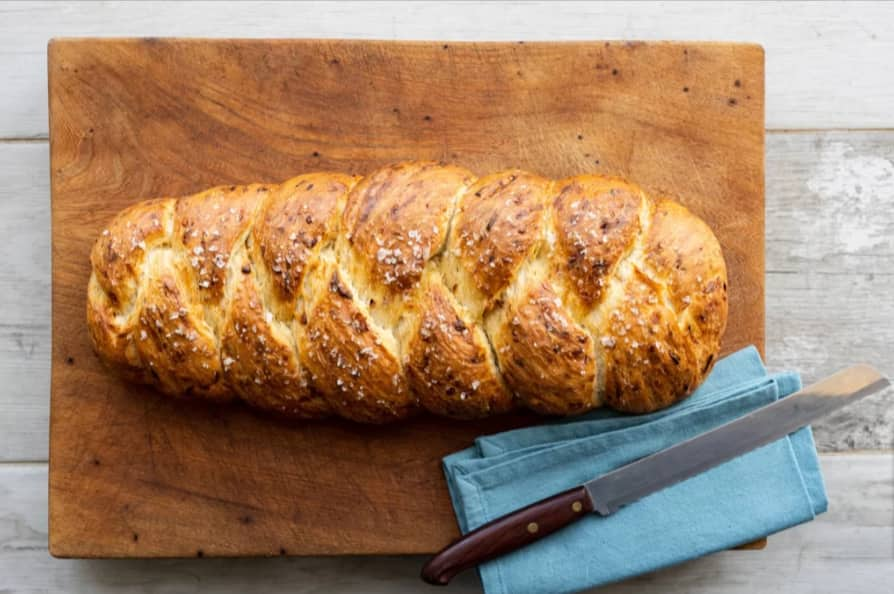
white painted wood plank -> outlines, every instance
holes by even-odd
[[[869,362],[894,378],[894,297],[894,132],[856,133],[829,132],[805,134],[772,134],[767,137],[766,182],[766,258],[767,360],[774,368],[800,370],[806,384],[855,362]],[[889,390],[822,420],[814,426],[819,447],[824,450],[894,448],[894,391]]]
[[[894,377],[894,360],[890,354],[894,339],[894,181],[894,131],[880,132],[770,134],[767,143],[767,355],[771,368],[801,370],[807,383],[851,362],[867,361]],[[0,311],[0,433],[0,460],[46,460],[47,444],[49,373],[49,210],[47,148],[45,143],[0,143],[0,232],[5,239],[0,248],[5,267],[0,268],[0,299],[7,306]],[[821,450],[888,449],[894,444],[894,412],[890,392],[869,399],[815,426]]]
[[[417,578],[423,557],[367,557],[218,560],[114,561],[54,560],[47,553],[46,466],[42,464],[0,465],[0,592],[15,594],[62,591],[93,593],[194,592],[337,593],[347,592],[396,593],[421,592],[425,587]],[[862,594],[885,591],[894,580],[894,457],[889,453],[821,456],[831,509],[814,521],[773,535],[764,551],[724,552],[598,590],[599,594],[656,593],[751,593],[760,592]],[[466,574],[452,584],[449,591],[459,593],[480,592],[475,576]]]
[[[0,4],[0,79],[4,80],[4,92],[0,94],[0,137],[46,137],[46,42],[53,36],[303,37],[456,40],[558,40],[605,39],[750,41],[763,44],[766,50],[767,127],[775,129],[810,128],[894,128],[894,62],[894,3],[812,3],[738,2],[732,3],[666,2],[529,2],[451,2],[429,3],[386,2],[335,3],[221,2],[133,3],[113,2],[9,2]]]
[[[50,212],[48,144],[42,143],[0,143],[0,264],[0,364],[0,460],[47,460],[48,427],[50,350]]]

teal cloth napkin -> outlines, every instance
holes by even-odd
[[[479,567],[479,574],[486,594],[565,594],[637,575],[751,541],[811,519],[827,509],[827,500],[811,430],[808,426],[776,442],[760,448],[695,477],[651,495],[607,517],[591,515],[537,543]],[[571,421],[557,422],[479,438],[472,447],[444,458],[444,468],[459,526],[464,533],[498,517],[738,417],[754,409],[795,392],[802,387],[797,373],[768,374],[756,350],[751,346],[719,361],[706,381],[689,398],[665,410],[643,416],[628,416],[601,410]]]

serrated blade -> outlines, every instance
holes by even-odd
[[[703,472],[745,453],[779,439],[834,411],[887,387],[890,382],[869,365],[857,365],[834,374],[793,394],[683,442],[640,459],[585,483],[585,487],[592,500],[596,513],[607,515],[632,502]]]

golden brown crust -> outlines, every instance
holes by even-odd
[[[196,278],[196,286],[204,302],[217,303],[223,298],[227,263],[237,240],[250,225],[258,205],[269,192],[269,186],[255,184],[248,186],[217,187],[195,195],[178,200],[176,205],[174,234],[187,256],[192,273]]]
[[[572,415],[605,404],[620,411],[649,413],[686,397],[705,377],[716,359],[727,318],[727,273],[718,242],[705,223],[671,200],[647,196],[640,188],[623,180],[587,175],[554,182],[524,171],[510,170],[478,178],[464,169],[425,161],[386,166],[361,179],[335,173],[310,173],[278,184],[217,187],[186,198],[143,201],[122,212],[99,237],[91,254],[92,273],[88,287],[87,322],[96,353],[131,380],[152,384],[168,394],[222,400],[237,397],[257,407],[301,419],[331,415],[378,424],[405,418],[421,409],[456,418],[477,418],[503,412],[518,404],[543,414]]]
[[[218,386],[221,375],[220,359],[214,335],[205,321],[203,308],[188,297],[184,267],[173,261],[176,257],[169,253],[153,254],[150,264],[153,274],[142,292],[140,312],[133,337],[140,357],[164,393],[176,395],[198,394],[210,397],[226,399],[230,394]]]
[[[606,367],[605,400],[610,407],[627,412],[647,412],[666,407],[688,394],[699,382],[698,368],[693,360],[688,338],[677,324],[675,314],[660,299],[654,285],[638,272],[624,285],[620,305],[613,309],[607,318],[601,334]]]
[[[333,410],[342,417],[363,422],[382,423],[407,417],[417,409],[417,401],[408,388],[397,354],[383,344],[381,333],[374,328],[372,321],[353,299],[354,294],[333,264],[324,264],[321,279],[328,279],[324,286],[314,288],[315,302],[307,307],[307,348],[302,349],[314,384],[320,388]]]
[[[508,384],[527,407],[537,412],[556,415],[582,413],[596,405],[596,367],[592,337],[571,319],[564,310],[556,293],[545,280],[536,281],[516,298],[508,300],[502,322],[493,339],[501,369]]]
[[[405,366],[411,388],[418,396],[424,408],[437,414],[462,419],[479,418],[507,411],[513,407],[513,395],[503,384],[498,371],[494,364],[483,328],[471,320],[464,319],[455,306],[450,291],[438,279],[428,282],[419,307],[422,313],[409,345]]]
[[[554,204],[556,232],[562,264],[571,281],[572,286],[585,305],[591,306],[601,299],[605,281],[613,272],[618,261],[630,248],[633,239],[640,230],[639,215],[643,198],[640,190],[623,181],[593,176],[579,176],[566,181],[560,185]]]
[[[333,233],[339,209],[339,202],[355,182],[351,177],[339,174],[312,173],[288,180],[272,192],[252,231],[254,241],[258,244],[264,265],[271,273],[277,297],[293,308],[303,279],[303,274],[315,250],[326,235]]]
[[[100,235],[91,250],[91,262],[97,282],[107,295],[113,306],[125,308],[132,300],[140,278],[140,267],[144,261],[148,250],[156,243],[166,239],[173,209],[176,203],[175,199],[155,199],[138,203],[121,212]]]
[[[672,307],[677,312],[678,323],[687,335],[686,343],[693,351],[694,362],[698,370],[698,383],[708,374],[717,358],[728,315],[727,273],[720,245],[708,226],[682,206],[668,199],[658,202],[647,239],[645,268],[659,281],[665,280]]]
[[[349,195],[343,216],[345,237],[357,256],[365,262],[371,282],[386,286],[395,291],[405,291],[419,281],[425,264],[444,242],[447,233],[446,222],[457,196],[472,180],[471,172],[457,167],[440,166],[431,162],[401,164],[383,168],[361,180]]]
[[[707,226],[677,203],[662,200],[650,207],[649,227],[642,239],[641,249],[629,262],[631,268],[625,278],[620,279],[604,307],[608,314],[598,330],[605,353],[605,397],[608,405],[618,410],[641,413],[666,407],[690,394],[706,376],[716,359],[727,315],[726,272],[719,245]]]
[[[463,197],[456,215],[455,234],[451,246],[465,269],[472,277],[478,290],[489,299],[496,297],[509,283],[536,243],[542,229],[544,209],[550,184],[548,180],[519,170],[510,170],[481,178]]]
[[[95,350],[103,361],[131,382],[152,383],[152,379],[139,357],[130,330],[130,321],[116,322],[115,308],[108,295],[100,286],[96,275],[92,275],[88,286],[87,319],[89,332]]]
[[[224,379],[244,401],[259,407],[295,418],[321,418],[330,414],[330,408],[321,395],[311,388],[307,377],[308,373],[300,364],[288,323],[277,319],[271,310],[266,310],[252,273],[241,273],[242,268],[230,305],[230,314],[221,332],[221,350]]]

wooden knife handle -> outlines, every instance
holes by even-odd
[[[466,534],[435,555],[424,567],[421,574],[422,580],[435,585],[445,585],[459,572],[523,547],[551,534],[579,519],[594,509],[592,501],[584,486],[578,486],[496,519]]]

